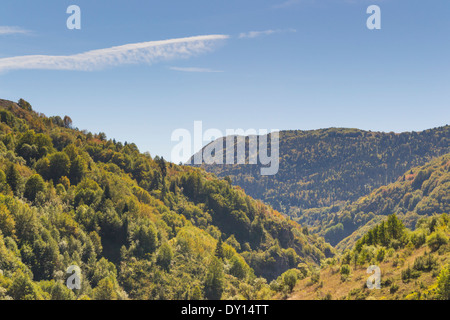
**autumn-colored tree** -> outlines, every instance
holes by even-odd
[[[0,204],[0,229],[4,236],[15,237],[15,221],[9,210],[4,204]]]

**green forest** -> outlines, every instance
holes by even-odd
[[[360,238],[361,228],[366,224],[370,225],[381,220],[387,215],[395,213],[402,219],[407,226],[414,229],[417,222],[421,217],[436,214],[442,214],[450,212],[450,154],[437,158],[423,166],[410,169],[398,178],[396,182],[381,187],[352,203],[345,206],[337,212],[328,214],[326,218],[322,216],[321,221],[321,226],[317,225],[317,229],[331,244],[335,245],[354,232],[356,233],[338,245],[343,248],[352,244],[355,235]],[[303,218],[315,220],[314,215]]]
[[[280,170],[276,176],[260,176],[259,165],[201,165],[201,167],[222,177],[227,177],[255,198],[262,200],[299,223],[309,233],[321,236],[336,249],[335,256],[321,261],[320,267],[316,269],[298,267],[284,274],[271,283],[272,289],[278,293],[275,297],[282,299],[448,299],[449,283],[449,273],[448,214],[450,210],[450,126],[445,126],[420,132],[386,133],[334,128],[309,131],[280,131]],[[382,263],[386,273],[396,275],[382,285],[393,286],[392,291],[382,290],[385,295],[373,295],[364,285],[365,267]],[[400,272],[416,276],[403,282],[398,292],[393,281],[394,277],[401,278]],[[407,266],[406,260],[413,258],[412,264],[428,263],[425,275],[421,278],[422,269]],[[351,279],[346,282],[339,278],[341,268],[342,278]],[[289,280],[290,286],[284,285],[286,276]],[[250,156],[247,147],[246,158]],[[431,223],[434,227],[424,227]]]
[[[140,152],[135,144],[108,138],[104,132],[94,133],[76,128],[69,116],[50,116],[34,111],[30,103],[22,99],[18,103],[0,99],[0,300],[232,300],[309,299],[421,299],[448,300],[450,292],[450,245],[449,241],[450,181],[449,126],[416,133],[394,134],[375,133],[349,129],[332,129],[309,132],[284,132],[279,176],[262,178],[253,171],[257,166],[222,166],[215,169],[173,164],[158,156]],[[365,289],[364,271],[370,264],[380,264],[388,275],[382,284],[382,290],[375,293]]]
[[[323,259],[334,256],[335,251],[323,238],[309,233],[295,222],[262,203],[247,196],[241,188],[232,186],[229,179],[220,179],[200,169],[172,164],[160,157],[140,152],[135,144],[118,142],[102,133],[91,133],[74,128],[70,117],[49,117],[34,111],[31,104],[22,99],[17,103],[0,99],[0,299],[60,300],[89,299],[105,300],[116,299],[270,299],[275,293],[269,284],[287,271],[300,265],[309,268],[317,267]],[[79,266],[81,288],[70,290],[66,284],[73,273],[67,271],[70,266]]]
[[[337,210],[347,202],[355,201],[362,196],[377,188],[395,181],[410,168],[423,165],[434,158],[450,152],[450,126],[446,126],[418,132],[391,133],[365,131],[356,129],[334,128],[306,131],[280,131],[279,136],[279,172],[273,176],[261,176],[260,165],[247,164],[243,165],[202,165],[202,167],[220,177],[229,176],[234,184],[241,186],[250,196],[268,203],[275,209],[303,222],[302,217],[305,211],[318,210],[329,206],[331,210]],[[247,142],[246,147],[246,158],[248,163],[249,151]]]

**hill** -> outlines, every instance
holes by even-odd
[[[421,218],[418,223],[415,232],[404,227],[402,222],[394,215],[389,216],[386,222],[378,224],[357,241],[354,247],[343,254],[324,263],[321,269],[307,275],[294,278],[290,288],[279,289],[278,298],[301,300],[317,299],[328,300],[450,300],[450,246],[449,242],[450,230],[450,220],[448,214],[442,214]],[[376,273],[367,272],[369,266],[375,266],[371,270],[378,268],[380,276],[378,281],[372,278]]]
[[[220,177],[229,176],[234,184],[243,188],[250,196],[263,201],[279,211],[287,214],[303,224],[314,226],[315,221],[303,218],[306,210],[310,218],[314,213],[319,218],[329,212],[337,212],[345,203],[355,201],[362,196],[369,194],[372,190],[395,181],[399,176],[412,167],[423,165],[434,158],[450,152],[450,126],[446,126],[418,132],[391,133],[365,131],[356,129],[335,128],[307,131],[281,131],[279,135],[279,172],[273,176],[261,176],[260,165],[210,165],[202,164],[202,167]],[[248,162],[249,153],[246,145],[246,157]]]
[[[49,117],[34,111],[29,103],[21,99],[18,103],[0,99],[0,299],[194,299],[271,298],[274,292],[267,283],[287,270],[301,265],[310,268],[319,265],[320,260],[334,256],[334,249],[320,237],[308,233],[306,229],[266,205],[247,196],[243,190],[200,169],[172,164],[159,157],[139,152],[137,145],[108,140],[103,132],[95,134],[73,128],[70,117]],[[80,289],[69,290],[65,284],[74,275],[66,272],[69,266],[79,266]]]
[[[362,226],[372,226],[394,212],[404,221],[407,226],[414,229],[419,217],[450,212],[450,153],[441,157],[437,158],[422,166],[413,168],[407,171],[402,175],[395,182],[372,191],[369,195],[362,197],[356,201],[345,206],[336,213],[330,213],[319,222],[316,226],[319,234],[323,234],[330,243],[342,249],[350,247],[363,231]],[[316,218],[305,215],[304,219],[318,220]]]

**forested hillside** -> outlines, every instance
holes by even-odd
[[[354,202],[343,207],[340,211],[323,216],[305,215],[304,220],[308,219],[315,224],[319,234],[323,234],[328,241],[334,245],[353,233],[353,235],[340,243],[337,247],[346,248],[352,245],[359,235],[368,230],[358,229],[367,224],[372,225],[380,221],[389,214],[396,213],[405,223],[408,227],[413,228],[420,217],[450,212],[450,153],[435,159],[423,166],[410,169],[398,178],[396,182],[379,188]]]
[[[321,238],[258,201],[247,196],[242,189],[232,186],[229,179],[220,180],[200,169],[172,164],[159,157],[140,152],[134,144],[107,139],[104,133],[93,134],[73,128],[70,117],[47,117],[34,111],[28,102],[20,100],[18,104],[0,99],[0,299],[227,299],[236,298],[268,299],[276,292],[268,284],[287,270],[311,269],[324,259],[334,256],[334,249]],[[65,280],[72,274],[65,272],[71,264],[81,267],[81,289],[68,290]]]
[[[280,172],[274,177],[261,177],[258,165],[201,165],[206,169],[221,176],[229,176],[230,180],[277,208],[285,209],[305,227],[306,232],[322,235],[328,242],[336,247],[338,254],[321,262],[320,268],[314,269],[298,267],[287,271],[269,284],[278,299],[383,299],[450,300],[450,246],[449,242],[450,182],[450,155],[449,150],[450,126],[417,133],[376,133],[345,129],[331,129],[306,132],[280,132]],[[375,265],[381,269],[380,289],[368,289],[366,282],[368,277],[367,268]]]
[[[346,201],[353,201],[379,187],[393,182],[408,169],[424,164],[436,157],[441,156],[450,152],[450,125],[420,132],[388,133],[335,128],[307,131],[281,131],[279,150],[280,155],[279,172],[274,176],[261,176],[258,165],[202,165],[207,171],[212,172],[221,177],[229,176],[234,184],[242,187],[250,196],[262,200],[281,212],[308,224],[311,221],[301,219],[306,209],[319,213],[323,207],[328,211],[337,211]]]

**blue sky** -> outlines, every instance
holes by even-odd
[[[141,150],[170,159],[171,148],[177,143],[171,141],[171,133],[178,128],[193,130],[193,121],[202,120],[204,128],[231,129],[313,129],[329,127],[348,127],[385,131],[416,131],[447,124],[450,117],[450,1],[380,0],[192,0],[66,1],[2,0],[0,7],[0,98],[18,101],[19,97],[28,100],[36,110],[49,115],[70,115],[76,127],[94,132],[104,131],[108,137],[121,141],[135,142]],[[366,8],[373,3],[381,8],[382,30],[368,30]],[[73,3],[81,8],[81,30],[67,30],[67,7]],[[110,48],[138,43],[146,48],[124,47],[118,55]]]

